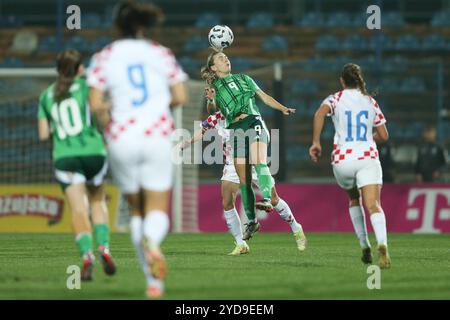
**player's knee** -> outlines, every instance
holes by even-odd
[[[226,211],[230,210],[234,208],[234,204],[232,200],[233,199],[223,199],[222,202],[223,209]]]
[[[365,202],[365,204],[370,214],[377,213],[377,212],[381,212],[381,207],[378,201],[374,200],[369,200]]]

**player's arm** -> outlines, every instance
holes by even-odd
[[[312,145],[309,150],[310,158],[311,156],[312,161],[317,162],[321,155],[322,150],[320,140],[320,138],[324,124],[325,118],[330,112],[331,108],[328,104],[322,104],[316,112],[314,116],[313,125],[313,134]]]
[[[389,135],[385,124],[375,127],[375,132],[373,135],[374,141],[377,143],[381,143],[385,142],[389,139]]]
[[[107,126],[110,121],[110,105],[104,100],[104,92],[94,87],[90,87],[89,96],[89,103],[91,112],[95,115],[97,120],[100,127],[99,129],[102,130]]]
[[[205,90],[205,97],[207,101],[207,110],[209,114],[212,114],[217,111],[217,107],[216,103],[215,98],[216,93],[214,88],[208,87],[206,87]]]
[[[191,139],[184,141],[180,144],[180,149],[183,150],[188,148],[193,144],[198,141],[202,139],[203,135],[203,134],[206,130],[202,127],[202,128],[197,130],[194,134],[194,135]]]
[[[188,100],[188,94],[185,86],[183,82],[178,82],[170,87],[172,101],[171,99],[170,107],[178,107],[182,106],[186,104]]]
[[[283,114],[288,115],[292,113],[295,113],[296,110],[292,108],[288,108],[284,106],[272,97],[264,92],[260,89],[256,91],[257,96],[263,101],[263,103],[272,108],[281,111]]]
[[[40,118],[42,119],[38,119],[38,132],[39,140],[42,141],[49,139],[50,135],[50,129],[48,121],[46,118]]]

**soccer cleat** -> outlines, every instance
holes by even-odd
[[[298,250],[300,251],[304,251],[306,249],[306,245],[307,241],[306,237],[303,231],[297,231],[299,232],[295,232],[294,235]]]
[[[101,245],[98,249],[99,251],[102,264],[105,274],[110,275],[114,275],[116,271],[116,267],[113,259],[108,247],[102,246]]]
[[[84,281],[89,281],[93,280],[93,275],[92,277],[93,271],[94,255],[90,252],[83,255],[83,262],[81,274],[81,280]]]
[[[244,243],[240,245],[236,244],[236,245],[232,252],[231,251],[228,255],[232,256],[236,256],[244,254],[248,254],[250,251],[250,249],[248,245],[244,242]]]
[[[371,248],[369,247],[362,249],[362,254],[361,261],[365,264],[372,264],[372,259]]]
[[[164,291],[160,288],[155,286],[149,285],[147,288],[146,294],[149,299],[159,299],[163,297]]]
[[[160,249],[160,248],[149,239],[144,237],[143,243],[145,254],[149,269],[149,272],[157,279],[163,280],[166,275],[166,263],[165,258]]]
[[[247,227],[245,228],[243,236],[243,240],[247,241],[248,240],[253,237],[253,236],[260,228],[260,223],[258,222],[250,222],[244,225]]]
[[[390,268],[391,264],[391,261],[389,255],[388,250],[386,245],[380,245],[378,246],[379,258],[379,266],[381,269],[385,269]]]
[[[255,208],[261,210],[263,210],[267,212],[271,212],[273,211],[273,207],[270,199],[264,199],[261,201],[259,201],[255,203]]]

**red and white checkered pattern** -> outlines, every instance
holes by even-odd
[[[211,115],[206,119],[208,126],[206,129],[216,129],[222,138],[223,149],[224,159],[225,164],[230,165],[228,164],[233,164],[232,148],[230,142],[230,131],[227,129],[225,129],[225,117],[218,111]],[[201,126],[204,128],[206,127]]]
[[[158,120],[154,121],[150,126],[146,126],[138,130],[141,134],[141,136],[148,137],[153,136],[157,134],[163,137],[169,137],[174,130],[175,126],[172,118],[165,114],[159,117]],[[124,122],[118,123],[111,121],[105,130],[105,134],[107,138],[115,141],[119,139],[121,135],[128,131],[130,127],[134,126],[137,122],[135,118],[131,118]]]

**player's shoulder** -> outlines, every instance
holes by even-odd
[[[50,98],[53,96],[54,88],[56,84],[56,82],[54,82],[51,84],[45,89],[41,92],[40,97],[41,100],[45,99]]]
[[[162,56],[165,57],[174,57],[173,51],[169,48],[165,46],[154,40],[143,40],[146,45],[149,46],[150,50],[151,50],[157,54]]]
[[[344,93],[344,90],[342,90],[340,91],[334,92],[327,96],[323,102],[323,104],[327,104],[331,106],[336,105],[340,100]]]

